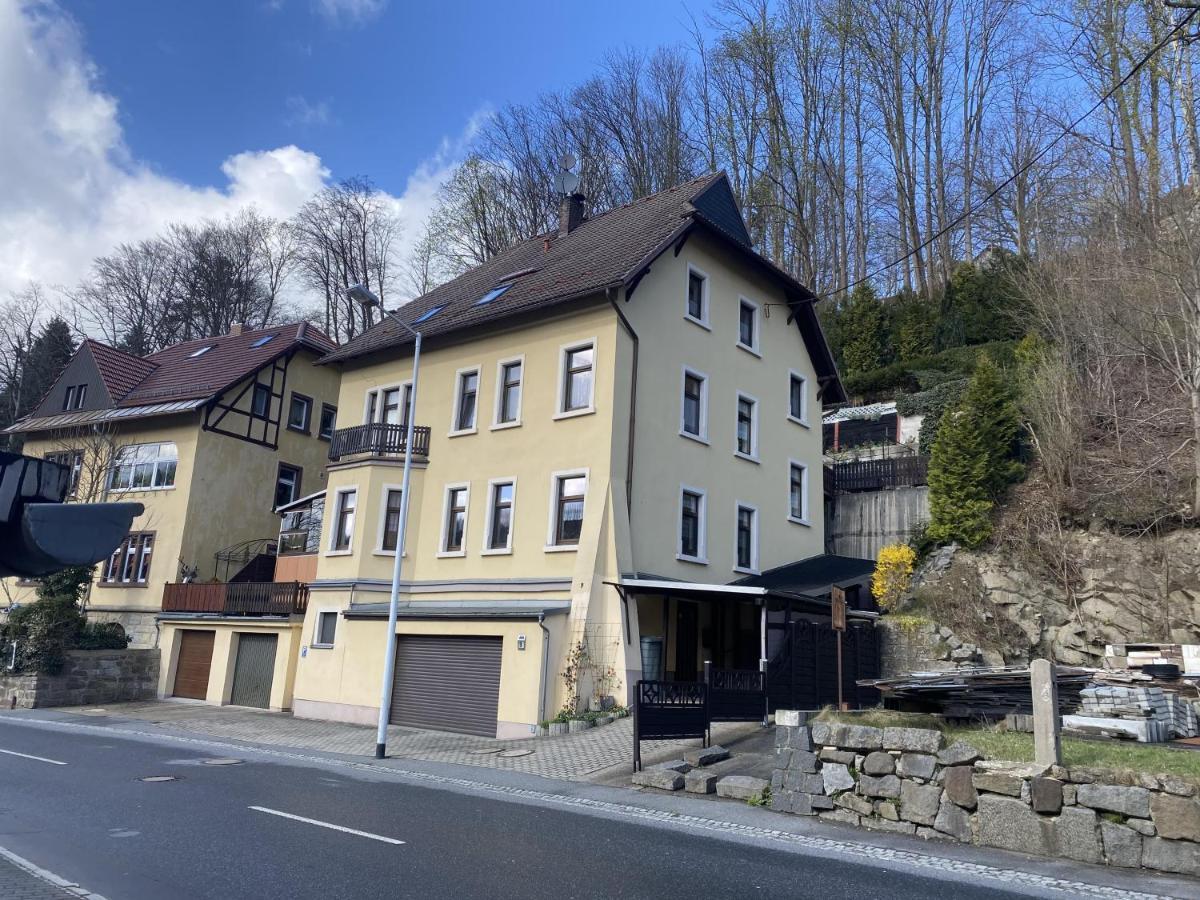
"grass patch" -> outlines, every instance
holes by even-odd
[[[831,706],[826,706],[814,717],[813,721],[828,723],[832,722],[881,728],[890,727],[901,727],[927,729],[945,731],[946,727],[943,721],[935,716],[923,713],[904,712],[880,709],[870,709],[859,711],[837,711]]]

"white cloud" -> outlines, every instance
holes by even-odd
[[[284,123],[290,125],[307,127],[328,125],[333,122],[330,103],[324,100],[313,103],[301,95],[295,95],[287,98],[285,102],[286,112]]]
[[[170,222],[221,218],[251,204],[269,216],[288,217],[333,177],[317,155],[294,145],[237,153],[219,165],[226,182],[219,187],[199,187],[165,176],[131,154],[119,123],[117,99],[101,90],[96,69],[86,54],[77,25],[56,7],[46,3],[22,4],[0,0],[0,117],[5,133],[0,149],[0,299],[34,280],[70,288],[85,276],[93,258],[111,251],[119,243],[155,236]],[[463,135],[443,141],[431,158],[410,175],[401,195],[390,198],[405,227],[397,250],[403,254],[416,239],[442,182],[451,172],[479,121],[473,117]]]
[[[388,0],[314,0],[314,7],[322,15],[333,22],[341,24],[358,24],[371,19],[382,13],[387,4]]]

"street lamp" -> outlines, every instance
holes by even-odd
[[[389,604],[389,613],[386,639],[384,671],[381,687],[375,758],[382,759],[386,757],[387,729],[395,669],[396,630],[402,561],[405,548],[409,508],[411,463],[421,344],[421,333],[384,308],[378,297],[363,285],[357,284],[347,288],[346,295],[366,309],[377,308],[413,336],[415,340],[411,391],[409,397],[406,421],[405,452],[401,489],[402,493]]]

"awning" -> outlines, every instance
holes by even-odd
[[[405,601],[398,605],[398,619],[536,619],[546,616],[569,613],[571,604],[569,600],[548,601],[544,600],[497,600],[446,601]],[[345,618],[387,618],[389,614],[389,602],[352,604],[343,614]]]
[[[797,604],[811,608],[815,612],[830,614],[830,601],[828,595],[820,596],[793,590],[745,584],[740,582],[735,584],[715,584],[635,577],[603,582],[614,587],[624,596],[628,594],[657,595],[682,597],[693,600],[706,600],[723,602],[752,601],[769,603],[773,601]],[[847,609],[847,617],[869,620],[877,619],[880,615],[874,611]]]

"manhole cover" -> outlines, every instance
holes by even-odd
[[[203,764],[213,766],[229,766],[242,764],[243,760],[232,758],[211,758],[203,760]]]
[[[470,753],[474,755],[487,755],[499,753],[502,748],[480,748],[471,750]]]
[[[156,775],[154,776],[146,776],[139,779],[140,781],[148,783],[171,782],[179,779],[175,776],[169,775]]]
[[[499,755],[504,758],[513,758],[531,755],[534,751],[530,749],[511,749],[502,751]]]

